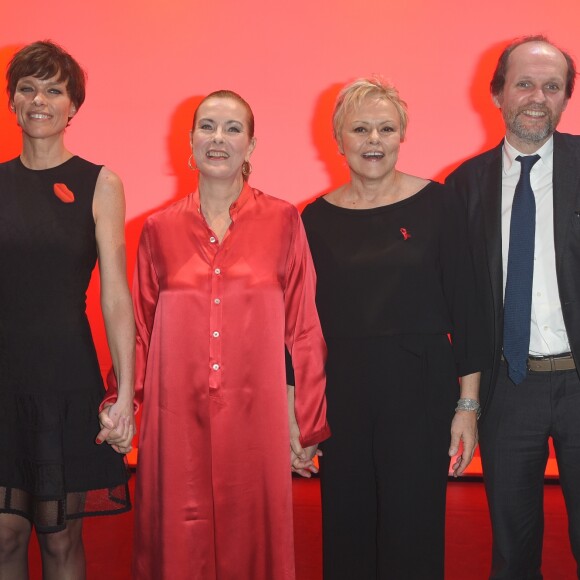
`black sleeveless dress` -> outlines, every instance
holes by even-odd
[[[99,431],[98,408],[105,392],[85,310],[86,291],[97,257],[95,230],[92,208],[95,186],[101,167],[74,156],[62,165],[46,170],[29,170],[17,159],[0,164],[0,513],[18,514],[30,520],[39,532],[59,531],[66,527],[66,519],[128,511],[130,503],[124,459],[105,443],[97,445],[94,440]]]

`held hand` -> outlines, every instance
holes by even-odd
[[[318,469],[312,460],[315,456],[322,457],[322,451],[318,449],[318,445],[314,445],[303,449],[299,442],[295,440],[291,440],[291,451],[290,455],[291,467],[292,472],[297,473],[303,477],[310,478],[313,473],[318,473]]]
[[[322,451],[318,450],[316,445],[305,448],[302,447],[300,441],[300,430],[296,420],[294,405],[294,396],[295,386],[287,385],[288,401],[288,410],[290,443],[290,463],[292,472],[297,473],[303,477],[310,478],[312,474],[319,472],[313,461],[314,456],[322,456]]]
[[[119,453],[125,454],[132,451],[131,442],[135,434],[135,426],[132,400],[127,403],[119,399],[113,404],[107,405],[99,415],[99,420],[101,429],[96,438],[97,445],[105,441],[109,444]]]
[[[478,438],[476,413],[472,411],[461,411],[456,411],[451,427],[451,441],[449,451],[449,456],[452,457],[456,456],[455,461],[452,466],[453,476],[457,477],[463,474],[471,461],[477,445]],[[462,443],[462,452],[459,454],[460,443]]]

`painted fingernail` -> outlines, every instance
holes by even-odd
[[[103,443],[103,440],[97,437],[96,440],[95,439],[97,445],[99,445]]]

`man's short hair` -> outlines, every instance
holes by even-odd
[[[516,39],[505,48],[500,56],[490,84],[491,95],[496,96],[502,93],[505,83],[508,66],[509,57],[515,48],[523,44],[533,42],[542,42],[548,44],[561,52],[565,58],[568,66],[565,91],[566,97],[569,99],[572,95],[574,89],[577,73],[575,63],[573,59],[569,54],[550,42],[546,36],[542,35],[533,35],[519,38]]]

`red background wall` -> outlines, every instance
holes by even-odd
[[[66,47],[89,72],[88,99],[68,130],[67,143],[73,152],[114,169],[123,179],[126,188],[128,253],[131,270],[143,218],[150,212],[190,192],[195,182],[187,166],[189,129],[195,105],[203,95],[222,87],[238,91],[254,108],[258,144],[252,160],[254,168],[251,183],[266,192],[287,199],[299,205],[345,181],[347,173],[331,137],[330,115],[337,91],[346,81],[378,72],[394,82],[409,105],[410,123],[406,143],[402,146],[399,169],[425,177],[441,179],[462,160],[498,143],[502,136],[501,118],[489,99],[488,84],[497,57],[505,42],[519,35],[545,33],[580,61],[579,0],[561,0],[552,4],[537,0],[489,0],[479,3],[451,0],[441,3],[424,0],[321,0],[280,3],[269,0],[224,0],[218,3],[184,0],[124,0],[101,0],[91,3],[32,0],[26,3],[5,2],[2,8],[0,58],[2,71],[14,51],[30,41],[50,38]],[[18,155],[20,135],[7,106],[0,104],[0,162]],[[89,294],[89,310],[103,369],[109,365],[102,326],[96,306],[99,291],[94,283]],[[561,131],[580,132],[580,95],[571,100],[560,126]]]

